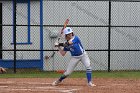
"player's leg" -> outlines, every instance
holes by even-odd
[[[65,72],[60,78],[59,80],[61,81],[70,75],[73,71],[77,64],[80,59],[76,58],[74,58],[72,57],[69,63]]]
[[[80,59],[81,58],[76,58],[72,57],[69,63],[65,72],[57,81],[53,82],[52,86],[53,85],[57,85],[61,82],[71,74],[78,63]]]
[[[86,68],[86,73],[88,82],[90,82],[92,78],[92,70],[89,57],[88,56],[85,52],[81,60],[81,61],[84,65]]]
[[[81,61],[84,65],[86,68],[86,74],[88,83],[90,86],[94,86],[96,85],[92,84],[92,69],[91,65],[90,60],[87,53],[85,52],[81,60]]]

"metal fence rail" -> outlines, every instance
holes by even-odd
[[[2,27],[1,33],[2,37],[1,47],[0,52],[1,56],[0,65],[6,67],[10,68],[14,68],[15,73],[17,68],[38,68],[50,71],[60,69],[65,69],[67,65],[68,61],[69,55],[62,59],[60,55],[57,52],[50,61],[46,64],[44,58],[45,55],[50,55],[59,50],[53,48],[53,44],[57,38],[51,38],[49,34],[53,31],[59,31],[63,27],[63,23],[66,18],[70,17],[70,23],[67,25],[74,30],[74,33],[80,36],[84,45],[86,51],[89,53],[93,69],[94,70],[105,70],[109,71],[114,70],[140,70],[140,57],[138,56],[140,53],[140,37],[139,39],[140,31],[139,33],[140,27],[140,20],[139,16],[140,6],[140,0],[97,0],[99,1],[93,0],[77,0],[31,0],[25,3],[21,2],[20,3],[15,0],[8,0],[4,1],[1,1],[2,5],[2,11],[3,15],[1,27]],[[85,68],[80,64],[75,70],[82,70]],[[59,64],[65,64],[63,65],[57,65]]]

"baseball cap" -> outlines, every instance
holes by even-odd
[[[64,30],[64,34],[66,35],[72,33],[73,32],[71,28],[70,27],[66,27]]]

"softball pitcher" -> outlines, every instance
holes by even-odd
[[[86,68],[86,73],[88,84],[88,85],[94,87],[92,86],[97,86],[94,84],[92,84],[92,69],[90,64],[90,60],[87,53],[86,52],[83,48],[83,47],[80,40],[78,36],[74,35],[73,31],[70,27],[66,27],[64,30],[65,38],[67,41],[66,43],[55,43],[55,47],[58,47],[59,51],[62,56],[66,56],[64,55],[68,52],[66,51],[70,51],[71,55],[71,59],[65,72],[60,78],[52,83],[53,86],[55,86],[59,84],[60,83],[71,74],[78,63],[79,62],[81,61]],[[62,48],[63,46],[63,50]]]

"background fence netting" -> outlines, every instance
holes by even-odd
[[[72,28],[75,34],[81,38],[83,45],[85,49],[89,55],[91,61],[92,69],[95,70],[103,70],[107,71],[114,70],[140,70],[140,51],[139,53],[140,47],[140,16],[139,18],[140,12],[140,0],[135,1],[131,0],[130,1],[126,0],[93,0],[94,1],[89,0],[85,1],[79,0],[74,1],[62,0],[23,0],[15,2],[17,0],[7,0],[5,1],[0,1],[0,10],[1,18],[0,16],[1,23],[0,30],[1,28],[0,35],[0,66],[7,68],[15,69],[26,68],[36,68],[45,71],[65,70],[69,62],[70,56],[69,52],[64,58],[59,54],[57,48],[54,47],[54,43],[57,39],[58,32],[62,29],[64,22],[68,17],[70,19],[68,26]],[[79,63],[75,69],[75,71],[81,71],[86,70],[82,63]],[[51,56],[51,58],[47,61],[43,58],[46,56]],[[16,38],[16,43],[14,42]]]

